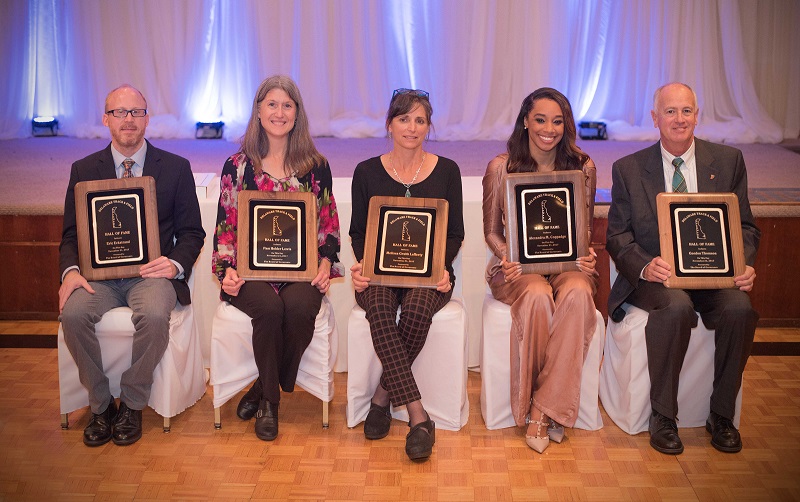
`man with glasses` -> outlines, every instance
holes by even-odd
[[[620,272],[609,295],[609,311],[613,320],[619,323],[626,314],[620,304],[627,302],[649,313],[645,333],[651,389],[650,394],[652,412],[649,422],[650,444],[657,451],[668,454],[681,454],[684,448],[679,436],[676,420],[680,415],[677,402],[679,375],[688,347],[691,331],[698,324],[697,311],[706,327],[715,331],[714,380],[706,429],[711,433],[711,443],[718,451],[733,453],[742,449],[740,434],[732,422],[743,372],[752,346],[758,315],[753,309],[747,292],[751,290],[756,276],[753,266],[760,237],[748,201],[746,167],[740,150],[702,140],[694,136],[698,115],[697,97],[688,85],[670,82],[655,91],[652,114],[654,126],[660,130],[660,142],[618,160],[612,167],[612,200],[608,215],[607,249]],[[734,278],[736,288],[711,290],[684,290],[665,287],[663,283],[673,274],[670,265],[661,257],[655,199],[659,192],[733,192],[738,196],[746,269],[742,275]]]
[[[73,164],[66,196],[60,256],[61,286],[59,290],[59,310],[65,341],[78,367],[80,380],[88,390],[92,417],[84,432],[83,442],[88,446],[99,446],[112,440],[119,445],[130,445],[142,436],[142,410],[148,403],[154,372],[168,346],[170,313],[178,300],[183,306],[191,302],[187,280],[205,238],[189,160],[153,147],[144,137],[149,120],[146,100],[138,90],[125,84],[107,95],[102,123],[109,128],[112,140],[109,146]],[[79,269],[75,198],[74,189],[77,182],[128,177],[149,175],[155,179],[161,254],[139,268],[140,277],[88,282]],[[126,305],[133,310],[132,320],[135,327],[131,367],[123,373],[120,383],[120,403],[118,409],[103,370],[101,353],[94,326],[108,310]]]

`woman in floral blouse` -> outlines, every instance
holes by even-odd
[[[259,439],[270,441],[277,437],[280,388],[287,392],[293,391],[301,358],[313,335],[316,316],[320,308],[323,295],[328,291],[331,278],[341,277],[343,271],[338,259],[340,244],[338,215],[332,191],[332,175],[327,161],[314,147],[300,93],[295,83],[288,76],[272,76],[261,83],[253,102],[251,116],[239,151],[228,159],[223,168],[216,230],[214,236],[213,269],[222,286],[221,298],[252,318],[253,332],[252,343],[259,377],[238,404],[237,415],[244,421],[256,416],[255,432]],[[243,281],[236,272],[237,248],[237,201],[240,190],[283,191],[311,191],[317,197],[319,210],[318,237],[319,272],[311,282],[273,283],[262,281]]]

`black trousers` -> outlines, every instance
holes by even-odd
[[[637,288],[626,300],[631,304],[650,313],[645,330],[649,372],[651,383],[650,397],[652,408],[663,415],[674,419],[679,417],[677,399],[679,376],[688,347],[692,328],[696,327],[698,320],[696,312],[700,314],[706,328],[715,331],[714,375],[711,410],[731,420],[735,412],[735,401],[741,385],[742,375],[752,347],[758,315],[752,307],[748,294],[737,289],[705,290],[686,290],[665,288],[662,284],[640,280]]]
[[[453,291],[442,293],[433,289],[415,288],[408,289],[377,286],[370,286],[360,293],[356,292],[355,297],[358,305],[365,310],[370,329],[374,347],[383,368],[380,384],[389,394],[391,403],[395,406],[401,406],[422,399],[411,370],[412,364],[424,346],[432,321],[433,315],[447,304]],[[396,320],[398,307],[400,307],[400,319]]]
[[[280,400],[280,389],[289,392],[293,392],[301,357],[313,338],[316,317],[319,312],[323,295],[309,283],[286,283],[278,294],[269,282],[261,281],[248,281],[241,288],[238,295],[230,300],[231,304],[252,318],[253,332],[252,340],[255,360],[262,386],[262,398],[276,405]]]

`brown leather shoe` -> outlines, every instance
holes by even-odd
[[[678,434],[678,428],[675,420],[667,417],[653,410],[652,414],[649,421],[650,445],[656,450],[662,453],[674,455],[681,454],[684,450],[682,442]]]
[[[432,448],[435,442],[435,424],[428,415],[428,420],[420,423],[412,427],[407,435],[406,440],[405,450],[410,460],[424,460],[430,457],[432,453]]]
[[[266,441],[271,441],[277,438],[278,432],[278,404],[273,404],[266,400],[262,400],[256,413],[255,428],[256,436],[260,439]]]
[[[369,411],[364,423],[364,434],[366,439],[375,440],[381,439],[385,437],[389,434],[392,418],[390,410],[390,405],[380,406],[371,401]]]
[[[117,414],[117,408],[114,400],[112,396],[109,404],[103,412],[99,414],[93,414],[83,433],[83,441],[85,445],[92,447],[102,446],[112,439],[112,424]]]
[[[257,412],[261,398],[262,390],[260,379],[257,379],[248,391],[241,399],[237,407],[237,411],[236,412],[238,417],[243,420],[250,420]]]
[[[730,419],[721,416],[711,411],[706,423],[706,430],[712,434],[712,438],[711,443],[714,448],[722,452],[729,453],[736,453],[742,450],[742,444],[739,432],[735,427]]]
[[[135,410],[130,408],[122,401],[118,413],[112,427],[112,440],[116,445],[125,446],[132,444],[139,440],[142,436],[142,410]]]

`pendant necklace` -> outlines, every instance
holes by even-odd
[[[405,183],[400,177],[393,165],[393,156],[391,153],[389,156],[390,167],[391,167],[396,178],[406,189],[405,197],[411,197],[410,188],[414,183],[417,178],[424,163],[425,157],[426,155],[423,151],[422,161],[416,171],[410,183]]]

